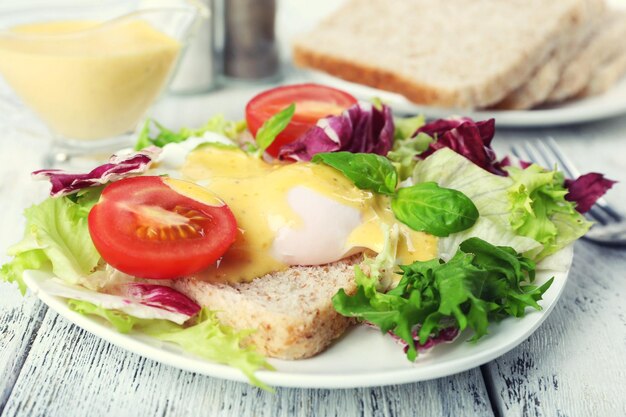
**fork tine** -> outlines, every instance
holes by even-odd
[[[534,144],[529,141],[525,141],[523,145],[527,153],[530,157],[530,161],[531,161],[543,167],[550,168],[552,164],[548,160],[545,156]]]
[[[547,164],[546,168],[561,170],[564,169],[560,166],[562,165],[557,158],[554,152],[549,148],[547,146],[543,141],[539,141],[536,146],[537,146],[538,150],[542,155]]]
[[[547,148],[549,148],[560,163],[562,169],[568,178],[576,178],[580,176],[580,172],[576,168],[569,158],[561,151],[557,143],[554,138],[549,136],[546,142]]]
[[[566,174],[567,177],[573,179],[580,176],[580,172],[576,169],[574,165],[559,147],[556,141],[552,137],[548,137],[547,141],[547,146],[561,163],[562,168]],[[612,220],[620,221],[623,217],[607,203],[605,199],[599,198],[593,207],[605,212]]]

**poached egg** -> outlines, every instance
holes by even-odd
[[[397,224],[399,235],[396,257],[397,263],[403,264],[432,259],[437,255],[437,242],[435,237],[422,232],[414,231],[398,221],[391,211],[389,197],[359,189],[340,172],[326,165],[305,162],[289,163],[269,163],[249,155],[237,147],[225,145],[223,141],[198,146],[197,141],[191,141],[182,148],[180,143],[170,149],[166,146],[157,170],[179,178],[199,184],[214,193],[228,205],[237,220],[239,231],[236,241],[217,264],[198,274],[197,278],[213,282],[244,282],[297,265],[319,265],[334,262],[363,251],[378,253],[384,249],[386,236],[385,231]]]

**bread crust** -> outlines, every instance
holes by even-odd
[[[562,5],[552,7],[558,15],[549,20],[542,26],[541,39],[522,27],[514,33],[517,38],[532,40],[528,46],[518,42],[514,52],[507,53],[507,62],[497,62],[490,56],[490,65],[485,65],[483,72],[473,67],[480,79],[469,78],[458,65],[448,65],[445,60],[440,60],[435,68],[447,69],[441,78],[436,70],[416,73],[414,69],[428,66],[437,55],[430,50],[420,56],[420,51],[388,47],[395,52],[384,51],[385,45],[363,31],[358,31],[357,18],[351,15],[359,14],[360,20],[369,15],[362,10],[369,7],[376,8],[376,12],[389,13],[389,9],[398,7],[422,10],[426,7],[432,8],[454,6],[426,0],[413,0],[400,3],[362,2],[353,0],[319,25],[316,29],[296,40],[292,49],[295,65],[323,71],[346,80],[402,94],[415,103],[462,109],[480,108],[495,104],[526,81],[549,56],[560,34],[578,26],[584,17],[587,0],[572,0]],[[339,38],[341,47],[332,42],[330,33],[339,32],[345,25],[357,31],[350,41],[367,54],[367,50],[363,45],[372,48],[366,60],[349,48],[349,42]],[[437,49],[450,56],[459,37],[443,31]],[[488,50],[492,44],[504,52],[508,48],[507,44],[490,35],[486,38],[483,50]],[[503,11],[500,3],[482,1],[471,5],[473,9],[481,8],[486,13],[490,7],[499,7]],[[416,14],[412,24],[418,27],[424,22],[419,20],[420,14]],[[467,46],[473,50],[478,48],[475,36]],[[403,16],[381,16],[379,20],[392,20]],[[503,27],[503,16],[496,27]],[[361,23],[367,27],[371,20]],[[381,59],[373,58],[380,52]],[[478,55],[472,55],[476,59],[483,59]],[[411,61],[411,66],[402,64]],[[387,62],[393,57],[393,64]],[[449,78],[455,82],[445,82]]]

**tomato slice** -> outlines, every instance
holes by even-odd
[[[237,232],[236,221],[230,209],[221,200],[204,188],[189,182],[153,176],[125,178],[105,187],[99,202],[92,208],[88,217],[88,226],[94,245],[105,261],[118,270],[137,277],[155,279],[172,279],[196,273],[215,263],[227,250],[235,240]]]
[[[317,123],[319,119],[329,115],[336,115],[357,102],[353,96],[341,90],[317,84],[308,83],[283,86],[264,91],[251,99],[246,107],[246,119],[249,129],[254,136],[265,121],[292,103],[296,104],[295,113],[291,121],[285,130],[279,134],[267,151],[271,155],[275,157],[282,146],[292,142]]]

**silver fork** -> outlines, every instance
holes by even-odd
[[[626,245],[626,218],[601,197],[585,215],[590,220],[595,223],[584,238],[600,244],[622,246]],[[511,150],[518,159],[536,163],[541,166],[548,168],[557,167],[562,170],[567,178],[576,178],[581,175],[571,161],[558,146],[556,142],[552,137],[534,143],[526,141],[521,145],[512,145]]]

